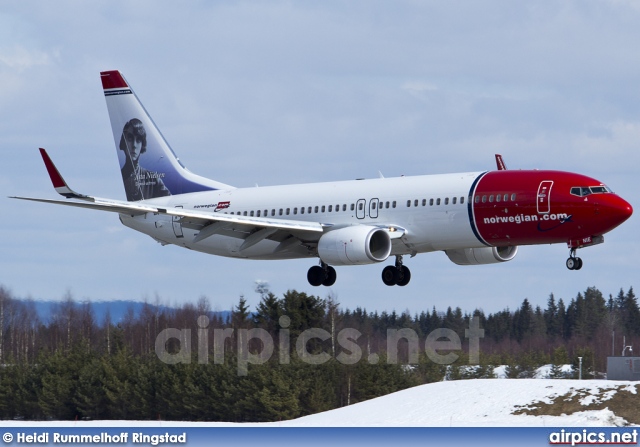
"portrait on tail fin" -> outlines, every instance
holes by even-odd
[[[147,151],[147,135],[143,123],[138,118],[133,118],[125,124],[123,129],[119,147],[125,153],[125,161],[124,165],[121,169],[124,185],[128,201],[134,201],[172,195],[166,187],[162,179],[166,174],[160,173],[145,169],[140,164],[140,157]]]

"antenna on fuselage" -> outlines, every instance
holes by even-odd
[[[495,157],[498,171],[499,170],[507,170],[506,164],[505,164],[501,155],[499,154],[495,154]]]

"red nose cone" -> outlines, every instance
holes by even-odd
[[[633,213],[633,209],[631,205],[627,202],[624,199],[620,198],[619,210],[618,211],[619,214],[621,219],[621,223],[625,221],[629,218],[630,218]]]
[[[633,213],[633,208],[627,201],[616,195],[607,196],[606,209],[606,217],[613,227],[618,226],[630,218]]]

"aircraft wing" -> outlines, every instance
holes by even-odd
[[[114,212],[133,216],[147,213],[166,214],[178,219],[186,226],[200,230],[194,241],[196,242],[223,231],[237,233],[236,237],[245,238],[246,243],[245,249],[265,238],[286,239],[294,232],[300,235],[310,236],[311,240],[317,240],[327,226],[320,223],[294,220],[276,219],[265,217],[252,217],[224,214],[208,211],[200,211],[178,208],[171,208],[143,202],[131,202],[106,199],[80,194],[70,188],[44,149],[39,149],[55,190],[60,194],[72,200],[60,200],[26,197],[10,197],[17,199]],[[276,232],[281,233],[278,238],[274,237]],[[315,237],[310,233],[317,233]]]

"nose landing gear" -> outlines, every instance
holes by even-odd
[[[576,256],[576,250],[577,249],[573,248],[570,251],[570,256],[567,260],[566,263],[566,267],[570,270],[579,270],[583,267],[583,262],[581,258],[577,257]]]
[[[337,276],[335,269],[322,261],[320,266],[315,266],[311,267],[308,271],[307,278],[310,285],[314,286],[318,286],[322,285],[327,286],[331,286],[336,282]]]
[[[402,255],[397,255],[395,265],[385,267],[382,272],[382,279],[385,285],[390,286],[396,285],[400,286],[404,286],[408,284],[411,278],[411,274],[409,269],[402,264]]]

